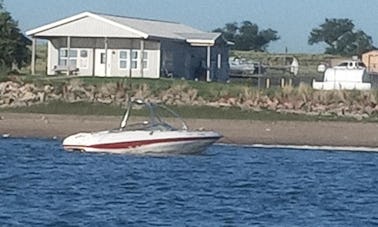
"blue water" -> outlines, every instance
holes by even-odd
[[[330,152],[315,150],[276,149],[215,145],[209,148],[204,154],[185,156],[147,156],[75,153],[63,151],[58,140],[24,139],[8,138],[0,140],[0,226],[205,226],[371,226],[378,225],[378,153],[356,152]]]

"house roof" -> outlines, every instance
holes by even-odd
[[[141,38],[146,39],[151,38],[155,38],[183,40],[193,45],[214,45],[215,41],[222,33],[211,33],[202,31],[180,23],[158,20],[145,19],[112,15],[89,12],[84,12],[37,28],[25,32],[28,36],[39,37],[64,36],[69,36],[73,37],[77,36],[81,37],[87,35],[100,37],[104,36],[109,37]],[[76,30],[79,25],[86,27],[74,32],[74,30],[67,29],[64,31],[58,28],[67,27],[76,22]],[[99,23],[99,26],[84,26],[83,20],[93,19],[88,23]]]
[[[364,53],[361,55],[366,55],[377,54],[378,53],[378,49],[373,49],[375,50],[371,50]]]

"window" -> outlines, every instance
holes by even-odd
[[[105,64],[106,62],[106,53],[100,53],[100,64]]]
[[[147,69],[148,67],[148,52],[144,51],[143,54],[143,69]]]
[[[132,60],[131,63],[131,68],[133,69],[137,69],[138,67],[138,51],[134,50],[133,50],[131,54],[132,59],[130,60]]]
[[[120,50],[119,53],[119,68],[122,69],[126,69],[130,68],[128,66],[128,55],[129,51],[125,50]]]
[[[361,67],[367,68],[366,67],[366,65],[362,62],[358,62],[358,66]]]
[[[86,50],[80,50],[79,68],[86,69],[88,68],[88,51]]]
[[[60,57],[66,57],[68,56],[67,52],[68,54],[68,49],[64,48],[61,48],[60,51]],[[77,57],[77,50],[73,49],[70,49],[70,55],[69,53],[70,58],[73,57]]]
[[[140,53],[142,53],[138,50],[131,50],[131,60],[130,57],[130,50],[120,50],[119,53],[119,69],[130,69],[130,63],[131,65],[131,69],[137,69],[141,67],[139,67],[140,61]],[[144,51],[142,56],[142,65],[143,69],[144,69],[148,68],[148,52]]]
[[[342,63],[341,63],[337,66],[343,66],[347,67],[348,66],[348,62],[344,62]]]
[[[221,58],[221,54],[218,54],[217,57],[217,68],[220,69],[221,67],[221,63],[222,59]]]
[[[62,66],[71,66],[76,67],[77,65],[77,63],[78,51],[74,49],[70,49],[69,55],[69,59],[70,61],[68,65],[68,49],[66,48],[61,48],[59,52],[59,65]]]
[[[81,50],[80,53],[80,57],[83,58],[87,58],[88,55],[88,51],[86,50]]]

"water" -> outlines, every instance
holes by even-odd
[[[266,148],[253,148],[217,145],[210,147],[203,155],[177,156],[148,156],[72,153],[61,150],[60,141],[50,140],[6,138],[0,140],[0,226],[205,226],[371,226],[378,225],[378,153],[356,152],[328,152],[317,150],[309,150]]]

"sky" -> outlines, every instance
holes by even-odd
[[[289,53],[323,53],[325,48],[325,44],[308,45],[307,41],[312,29],[324,23],[326,18],[347,18],[352,20],[356,27],[372,37],[374,46],[378,46],[378,0],[255,0],[3,0],[4,7],[18,23],[22,32],[86,11],[133,17],[173,21],[182,23],[204,31],[211,31],[219,27],[224,27],[225,23],[248,21],[257,24],[261,30],[270,28],[278,32],[281,40],[270,43],[268,51],[274,53],[284,53],[286,47]]]

